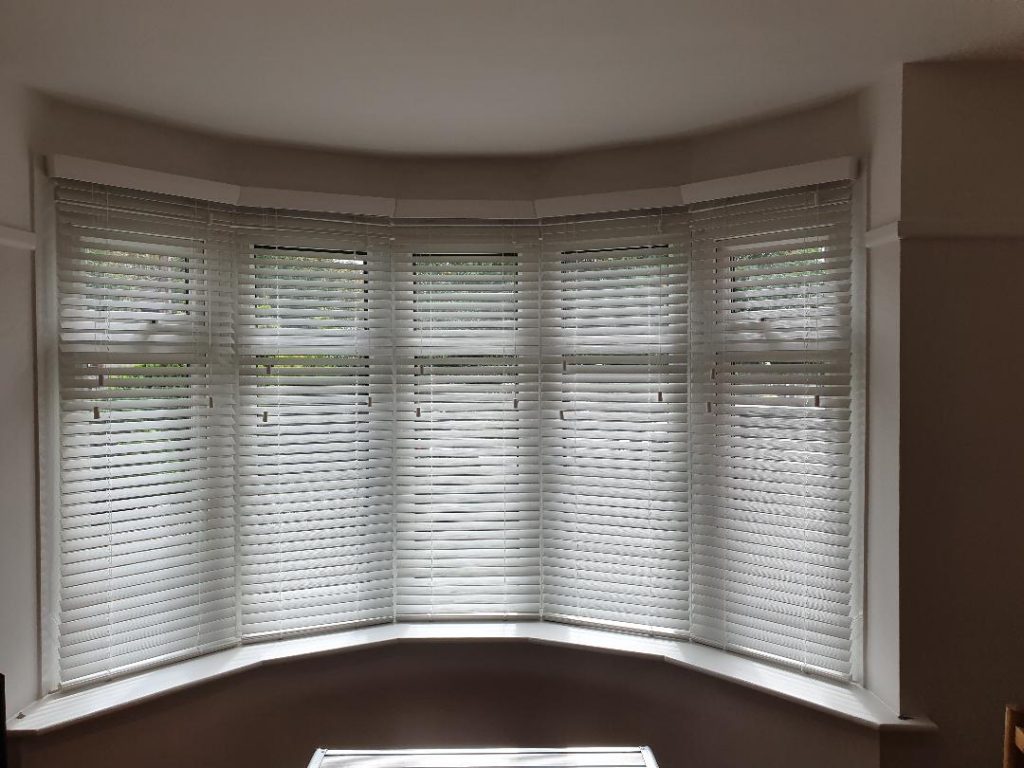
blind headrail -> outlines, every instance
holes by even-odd
[[[280,209],[387,217],[399,220],[407,218],[434,219],[524,220],[676,206],[764,192],[855,179],[858,171],[858,159],[848,156],[659,188],[621,190],[592,194],[539,198],[531,200],[451,199],[424,200],[251,187],[58,154],[48,156],[47,166],[51,177],[244,206],[271,206]]]

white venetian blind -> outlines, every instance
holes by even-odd
[[[537,311],[536,228],[489,225],[470,227],[442,226],[400,229],[394,271],[396,330],[396,413],[395,485],[396,613],[400,619],[536,616],[539,609],[539,545]]]
[[[570,221],[545,225],[541,275],[543,482],[543,618],[661,634],[681,634],[687,631],[689,535],[687,444],[687,361],[688,270],[685,219],[678,211]]]
[[[61,517],[59,559],[58,661],[61,681],[66,685],[210,650],[232,643],[236,637],[233,486],[233,371],[231,367],[231,238],[221,209],[209,204],[62,181],[56,188],[59,341]]]
[[[238,218],[238,475],[237,486],[241,630],[246,638],[390,620],[392,616],[392,543],[390,457],[391,391],[387,239],[380,223],[343,221],[323,217],[241,211]]]
[[[55,182],[59,319],[60,508],[56,658],[61,685],[74,685],[242,642],[396,620],[535,618],[699,641],[846,680],[858,677],[858,370],[849,183],[837,183],[665,210],[513,222],[408,221],[226,206],[69,181]]]
[[[693,325],[692,454],[692,549],[691,630],[696,639],[726,648],[760,655],[840,677],[851,676],[851,640],[855,618],[851,505],[851,429],[852,381],[850,184],[843,183],[711,204],[693,210],[692,321]]]

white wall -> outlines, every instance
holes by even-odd
[[[868,346],[866,470],[866,564],[865,683],[895,710],[900,711],[899,573],[900,401],[900,242],[890,235],[867,249]],[[903,69],[897,67],[861,95],[862,117],[871,148],[867,161],[867,204],[866,227],[875,232],[899,221],[901,214],[901,152]]]
[[[860,94],[860,116],[863,132],[867,137],[869,146],[867,172],[869,188],[867,224],[868,228],[876,228],[899,220],[901,216],[902,162],[903,67],[895,67]]]

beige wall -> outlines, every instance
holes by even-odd
[[[901,551],[902,686],[904,702],[916,711],[926,711],[939,726],[935,766],[999,765],[1003,705],[1024,699],[1024,612],[1020,596],[1024,531],[1024,398],[1024,359],[1022,347],[1024,301],[1018,287],[1024,283],[1024,242],[1024,238],[993,240],[914,239],[902,243],[901,536],[914,542]]]
[[[0,78],[0,225],[28,228],[31,224],[31,199],[29,191],[30,164],[29,143],[29,124],[30,98],[21,88],[10,84]]]
[[[111,115],[41,97],[31,102],[31,149],[40,154],[61,153],[243,185],[323,192],[423,199],[524,199],[675,185],[841,156],[867,154],[868,143],[857,97],[851,96],[811,109],[689,139],[553,157],[479,158],[417,158],[336,153],[221,139],[124,116]]]
[[[688,140],[570,155],[552,159],[546,165],[536,197],[554,196],[664,186],[712,179],[840,156],[867,156],[869,149],[868,134],[861,120],[859,98],[851,96],[815,108],[693,137]]]
[[[0,483],[0,671],[8,676],[8,693],[11,709],[37,696],[37,655],[38,615],[36,597],[36,515],[33,323],[32,261],[28,253],[0,246],[0,377]],[[0,80],[0,225],[26,229],[31,228],[30,156],[28,146],[29,98],[24,92]]]
[[[8,696],[12,708],[37,697],[37,658],[38,616],[36,596],[36,514],[34,390],[32,259],[26,253],[0,247],[0,351],[4,356],[0,371],[0,401],[3,405],[0,434],[0,671],[8,677]]]
[[[911,65],[906,68],[904,101],[902,217],[909,225],[955,233],[1020,233],[1022,216],[1022,181],[1024,177],[1024,90],[1024,62],[992,62],[984,63],[932,64]]]
[[[1024,169],[1024,66],[1017,64],[937,65],[907,67],[903,135],[903,216],[909,228],[931,231],[931,237],[909,237],[902,241],[900,362],[901,372],[901,595],[902,693],[906,708],[928,712],[939,726],[933,766],[998,765],[1002,706],[1011,701],[1024,701],[1024,615],[1019,597],[1024,533],[1024,355],[1024,299],[1018,287],[1024,283],[1024,196],[1020,193]]]
[[[849,97],[804,111],[690,139],[558,157],[478,159],[413,158],[330,153],[222,139],[122,115],[113,115],[0,86],[0,223],[30,228],[30,155],[60,153],[239,184],[328,192],[420,198],[482,198],[519,199],[679,184],[839,156],[865,153],[867,144],[858,97]],[[23,252],[0,254],[7,269],[0,287],[4,392],[6,396],[5,439],[0,446],[0,503],[4,504],[0,540],[0,667],[9,677],[9,708],[12,713],[38,695],[37,647],[35,466],[31,259]]]
[[[899,618],[901,636],[868,647],[868,666],[907,711],[930,714],[943,730],[931,740],[882,737],[875,734],[744,689],[650,662],[550,649],[478,649],[469,654],[433,648],[370,651],[246,674],[28,742],[27,765],[57,765],[75,756],[129,765],[147,734],[146,765],[197,763],[196,749],[238,749],[276,765],[292,764],[315,743],[457,743],[464,733],[501,743],[619,740],[654,742],[665,765],[917,765],[915,750],[933,750],[937,766],[996,764],[1000,708],[1007,698],[1024,699],[1024,613],[1013,608],[1013,580],[1023,537],[1020,495],[1022,414],[1021,299],[1010,287],[1024,277],[1024,241],[934,237],[887,244],[870,253],[873,435],[868,465],[884,482],[868,488],[876,556],[898,540],[899,593],[893,573],[875,574],[870,597]],[[1022,220],[1018,182],[1024,175],[1021,69],[944,65],[909,68],[862,95],[796,114],[684,141],[557,158],[455,161],[334,155],[222,141],[123,117],[106,116],[0,89],[0,223],[28,225],[28,147],[253,185],[413,197],[532,197],[680,183],[846,154],[868,157],[874,226],[900,219],[1005,234]],[[0,455],[0,668],[12,675],[12,708],[35,695],[34,511],[30,274],[25,254],[0,253],[6,269],[0,289],[8,412]]]
[[[650,660],[532,644],[456,643],[383,647],[249,672],[60,731],[51,737],[19,740],[22,768],[142,766],[153,768],[196,766],[283,768],[304,766],[317,746],[345,748],[433,746],[554,746],[628,744],[651,744],[661,768],[731,768],[756,765],[760,768],[862,768],[877,765],[879,733],[694,672]]]

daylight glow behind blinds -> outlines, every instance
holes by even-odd
[[[64,181],[56,183],[60,404],[60,480],[58,660],[61,685],[81,683],[251,640],[383,622],[464,619],[548,620],[699,641],[844,679],[852,677],[857,626],[855,456],[857,407],[849,182],[663,211],[518,222],[409,222],[239,208]]]
[[[542,402],[544,510],[543,529],[543,611],[546,618],[655,633],[685,634],[688,624],[689,529],[687,439],[687,358],[688,272],[684,220],[679,213],[626,217],[604,221],[570,221],[545,228],[541,297],[543,308]]]

